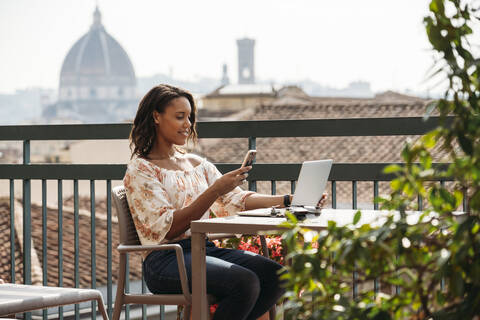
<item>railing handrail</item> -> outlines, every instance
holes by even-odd
[[[126,164],[16,164],[0,164],[0,179],[48,179],[71,180],[77,179],[82,180],[122,180],[126,170]],[[392,163],[334,163],[328,180],[339,181],[389,181],[396,177],[392,174],[383,174],[383,168]],[[248,181],[270,181],[274,176],[276,181],[292,181],[297,180],[301,167],[301,163],[256,163],[253,168],[249,173]],[[225,163],[215,163],[220,172],[225,173],[238,168],[241,164]],[[441,168],[447,165],[443,163],[434,163],[433,168]],[[441,180],[449,181],[448,177]]]
[[[242,138],[255,137],[259,138],[266,137],[300,137],[351,136],[378,136],[401,135],[421,135],[435,128],[439,123],[439,117],[431,117],[426,120],[422,117],[393,117],[391,118],[359,118],[325,119],[275,120],[227,121],[199,121],[197,127],[200,138]],[[127,139],[131,129],[132,123],[117,123],[113,124],[77,124],[0,126],[0,140],[74,140]],[[450,117],[447,121],[451,121]]]

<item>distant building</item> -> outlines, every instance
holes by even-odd
[[[0,125],[27,124],[35,123],[39,117],[40,117],[45,106],[55,102],[57,94],[56,90],[36,87],[31,88],[18,89],[12,94],[0,94]]]
[[[228,74],[228,68],[226,64],[223,64],[222,70],[222,74],[221,85],[224,86],[230,84],[230,82]]]
[[[134,116],[138,103],[136,96],[136,81],[134,69],[128,55],[122,47],[111,35],[106,32],[101,20],[101,14],[97,6],[93,15],[93,22],[89,31],[76,42],[70,50],[64,60],[60,75],[58,102],[44,109],[44,116],[49,119],[56,118],[62,118],[80,120],[86,122],[117,122]]]
[[[254,53],[255,39],[242,38],[237,40],[238,54],[238,84],[255,84],[254,59]]]
[[[277,90],[274,86],[266,84],[229,84],[231,85],[222,86],[213,91],[202,98],[202,107],[211,110],[236,110],[238,111],[264,104],[273,102],[276,98],[277,94]]]
[[[350,82],[346,87],[340,88],[336,88],[323,85],[308,79],[307,79],[296,82],[296,84],[302,87],[310,96],[323,97],[331,97],[354,98],[374,98],[374,92],[372,92],[369,82],[363,81],[358,81]]]

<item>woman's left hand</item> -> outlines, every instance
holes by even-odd
[[[329,194],[325,192],[325,193],[322,194],[322,196],[317,205],[317,207],[322,208],[323,208],[326,203],[328,195]]]

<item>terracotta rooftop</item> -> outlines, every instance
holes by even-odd
[[[281,138],[256,138],[257,163],[300,163],[307,160],[322,159],[332,159],[338,163],[360,163],[401,162],[400,153],[404,143],[407,138],[415,140],[419,136],[371,136],[361,137],[303,137]],[[250,114],[237,120],[268,120],[301,119],[350,118],[418,117],[424,115],[427,100],[417,98],[410,101],[394,102],[371,99],[353,99],[349,101],[343,101],[336,99],[305,105],[281,105],[276,104],[259,106]],[[199,152],[213,162],[226,163],[240,163],[248,147],[248,139],[202,139],[199,146]],[[341,202],[344,206],[348,206],[352,200],[352,182],[337,182],[337,203]],[[358,182],[357,188],[358,194],[358,203],[373,203],[373,182]],[[257,182],[258,192],[271,193],[270,182]],[[277,183],[277,193],[290,193],[290,183]],[[388,191],[388,183],[381,182],[379,191],[384,193]],[[330,185],[326,191],[330,191]]]
[[[90,213],[82,208],[82,203],[86,203],[85,199],[81,201],[79,219],[79,279],[80,287],[91,287],[91,256],[90,252],[91,244],[91,234]],[[75,287],[74,268],[74,214],[66,205],[63,211],[63,287]],[[47,208],[47,273],[48,285],[55,286],[59,284],[58,269],[59,248],[58,243],[58,210],[54,208]],[[101,211],[101,204],[96,214],[95,224],[96,244],[96,287],[107,286],[107,222],[105,211]],[[31,215],[32,219],[32,238],[33,242],[32,251],[32,284],[42,284],[42,263],[43,259],[42,234],[42,207],[32,203]],[[0,276],[10,282],[10,211],[8,201],[4,200],[0,205],[0,227],[1,231],[0,256]],[[119,241],[117,218],[112,218],[112,267],[113,283],[115,284],[117,280],[118,253],[116,249]],[[22,234],[17,225],[15,249],[16,263],[16,282],[22,282]],[[130,279],[137,280],[141,278],[141,258],[137,255],[130,255]],[[15,212],[20,211],[20,217],[16,214],[17,221],[21,216],[21,211],[16,205]],[[116,215],[114,208],[111,215]]]
[[[12,282],[11,275],[11,269],[10,265],[11,261],[10,238],[10,217],[9,200],[3,197],[0,201],[0,277],[7,282]],[[21,282],[23,278],[23,261],[21,258],[21,251],[17,249],[15,251],[15,282]],[[18,237],[15,237],[15,248],[21,248]]]
[[[228,85],[222,86],[216,89],[212,92],[207,95],[207,97],[230,96],[275,96],[278,88],[276,86],[269,84],[230,84]]]

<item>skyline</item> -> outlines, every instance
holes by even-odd
[[[168,3],[145,0],[137,3],[102,0],[98,2],[106,31],[119,41],[131,58],[137,77],[146,77],[161,73],[185,80],[193,80],[200,77],[221,78],[222,65],[226,62],[231,83],[237,83],[237,54],[236,39],[246,37],[255,38],[255,72],[258,80],[288,83],[309,79],[331,88],[342,88],[355,81],[368,81],[374,93],[385,90],[424,92],[429,88],[424,82],[426,73],[433,63],[433,55],[421,21],[428,11],[428,0],[407,0],[400,2],[389,0],[367,0],[361,3],[354,0],[344,0],[328,3],[310,0],[296,1],[289,0],[256,2],[251,0],[241,2],[214,0],[203,2],[184,0]],[[12,93],[17,89],[36,87],[57,89],[62,62],[71,46],[87,32],[92,22],[95,1],[55,0],[44,1],[34,0],[0,1],[0,93]]]

